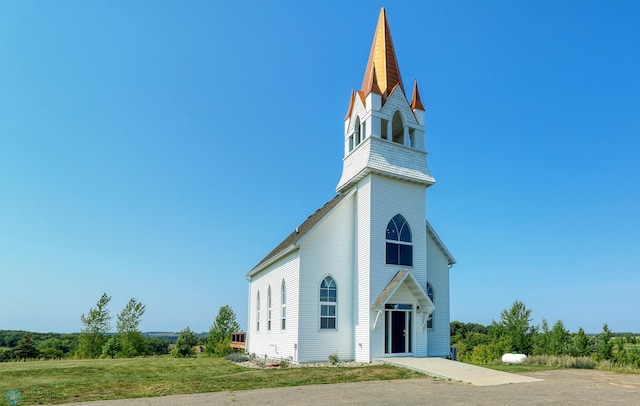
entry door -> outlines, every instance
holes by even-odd
[[[391,311],[391,323],[392,327],[391,332],[391,347],[392,353],[406,353],[406,337],[408,332],[406,328],[406,311]]]
[[[385,353],[390,354],[395,354],[410,353],[412,345],[411,339],[412,331],[412,305],[387,304],[385,315]]]

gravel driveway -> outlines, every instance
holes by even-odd
[[[303,386],[286,388],[263,389],[233,392],[222,392],[188,395],[178,395],[165,397],[92,402],[77,404],[88,406],[190,405],[328,405],[369,405],[373,404],[412,405],[430,404],[443,405],[622,405],[630,406],[640,405],[640,375],[628,375],[588,370],[553,370],[522,374],[545,380],[540,382],[481,387],[435,379],[420,379]]]

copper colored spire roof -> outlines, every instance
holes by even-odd
[[[397,85],[404,89],[388,23],[387,21],[385,9],[381,8],[365,73],[362,86],[362,90],[365,95],[375,90],[374,85],[376,82],[384,100],[390,94],[392,89]]]
[[[425,109],[420,99],[420,97],[417,84],[417,80],[414,79],[413,96],[412,94],[411,108],[412,110],[419,109],[423,111],[425,111]]]
[[[352,112],[355,100],[355,93],[353,90],[351,93],[349,106],[348,109],[347,113],[345,117],[345,121],[349,116],[350,118],[351,112]]]

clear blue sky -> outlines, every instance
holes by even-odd
[[[230,304],[246,328],[247,272],[304,219],[333,197],[342,169],[343,123],[351,90],[360,87],[380,7],[385,4],[365,1],[280,2],[164,1],[108,2],[15,0],[0,2],[0,329],[67,332],[80,331],[80,319],[105,291],[113,297],[110,309],[114,317],[132,296],[148,306],[140,328],[145,331],[207,330],[221,305]],[[488,324],[517,299],[533,310],[534,322],[562,319],[571,331],[599,332],[605,321],[615,331],[640,331],[640,30],[638,1],[504,1],[417,1],[385,5],[405,86],[417,77],[426,111],[429,166],[438,183],[427,190],[427,217],[459,263],[451,269],[451,320]]]

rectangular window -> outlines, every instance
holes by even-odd
[[[283,305],[282,310],[282,316],[281,329],[284,330],[286,329],[286,305]]]
[[[398,246],[399,244],[387,242],[386,245],[386,263],[389,264],[397,265],[398,263]]]
[[[321,329],[336,329],[336,305],[326,305],[322,304],[321,307]]]
[[[399,263],[397,264],[401,265],[412,266],[412,245],[409,245],[399,244]]]

